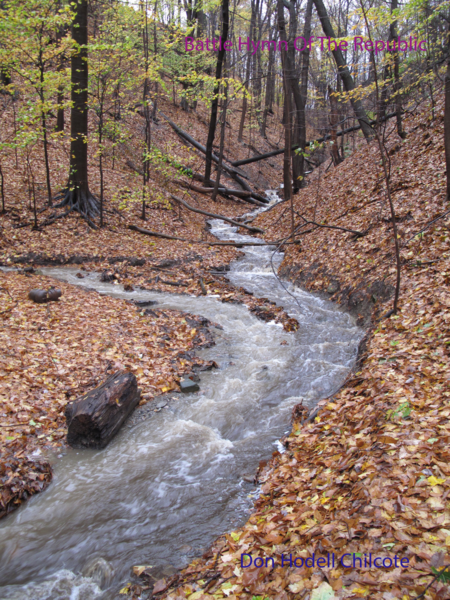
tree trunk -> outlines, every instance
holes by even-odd
[[[88,157],[87,152],[88,130],[88,0],[78,0],[76,6],[76,12],[72,27],[72,36],[77,48],[71,59],[71,100],[72,104],[71,113],[71,135],[69,181],[68,187],[63,194],[63,200],[57,207],[67,206],[83,215],[91,226],[95,227],[90,219],[96,217],[99,213],[98,200],[90,193],[88,185]]]
[[[216,201],[217,194],[219,189],[220,179],[222,171],[223,156],[224,150],[225,139],[226,125],[226,119],[228,100],[228,87],[226,84],[225,89],[225,97],[223,102],[222,115],[221,132],[219,154],[219,163],[218,161],[216,180],[213,191],[212,198],[213,201]]]
[[[220,80],[222,76],[222,70],[225,54],[225,50],[224,45],[228,38],[229,20],[229,0],[222,0],[222,18],[221,47],[218,53],[215,76],[216,82],[214,88],[214,96],[212,101],[210,122],[207,142],[206,147],[205,177],[205,181],[209,181],[211,176],[212,154],[213,145],[217,120],[218,104],[219,98]]]
[[[247,55],[245,72],[244,93],[242,105],[242,109],[241,116],[238,133],[238,142],[242,142],[245,120],[247,109],[247,98],[246,94],[250,78],[251,53],[247,48]],[[252,1],[252,11],[249,29],[249,38],[251,41],[253,34],[255,22],[255,16],[254,5]]]
[[[298,148],[299,143],[298,128],[296,132],[295,140],[292,139],[292,121],[290,96],[293,95],[297,115],[304,109],[300,90],[299,81],[295,74],[294,56],[293,35],[289,35],[289,43],[287,38],[285,18],[284,17],[284,4],[283,0],[278,0],[277,9],[279,37],[282,45],[281,56],[282,60],[285,101],[284,119],[285,123],[285,145],[284,168],[284,185],[286,186],[288,181],[287,172],[287,155],[291,161],[293,140]],[[302,175],[299,171],[299,161],[293,160],[295,190],[297,191]],[[284,194],[285,199],[292,197],[292,187],[291,178],[289,175],[289,181],[288,188],[285,187]],[[295,16],[292,11],[291,16],[291,21]],[[297,126],[301,120],[297,118]],[[286,44],[288,47],[287,52],[286,50]]]
[[[334,44],[335,49],[332,52],[346,92],[352,92],[355,88],[355,84],[342,53],[342,51]],[[350,101],[356,116],[361,125],[361,129],[368,142],[373,136],[373,132],[369,124],[369,120],[364,109],[361,101],[351,97]],[[335,39],[336,37],[326,9],[323,0],[313,0],[325,35],[330,38]]]
[[[447,67],[445,79],[445,102],[444,125],[445,151],[446,161],[447,189],[447,201],[450,201],[450,21],[448,27],[447,50]]]
[[[65,414],[68,427],[67,441],[70,446],[77,448],[94,448],[99,449],[104,448],[117,433],[124,422],[140,401],[140,393],[135,375],[125,371],[120,371],[112,375],[101,385],[73,402],[68,403],[65,410]]]
[[[310,52],[309,47],[307,44],[305,48],[302,52],[302,58],[300,78],[300,93],[302,100],[302,104],[301,108],[298,112],[299,146],[304,152],[306,148],[306,110],[308,83]],[[314,0],[308,0],[306,8],[303,37],[306,41],[310,38],[311,34],[312,4]],[[302,179],[299,183],[301,188],[304,181],[304,158],[303,154],[300,154],[299,158],[300,164],[300,171]]]
[[[88,54],[87,50],[88,36],[88,0],[78,0],[75,19],[73,25],[72,36],[78,47],[78,51],[72,55],[71,64],[71,81],[72,85],[71,98],[72,103],[71,118],[70,177],[69,184],[82,192],[87,197],[89,193],[88,181],[87,139],[88,133]]]
[[[260,130],[261,136],[264,138],[266,138],[267,117],[270,109],[272,94],[272,88],[274,84],[274,72],[275,52],[269,50],[268,65],[265,94],[264,107],[262,122]],[[271,31],[271,15],[269,12],[268,19],[268,28],[269,36],[271,39],[275,37],[270,35]]]
[[[328,92],[330,104],[330,114],[331,136],[331,154],[334,166],[337,166],[341,161],[338,148],[337,139],[338,113],[337,98],[333,89],[328,85]]]
[[[403,129],[402,116],[402,105],[400,91],[399,62],[400,62],[398,48],[394,53],[394,83],[395,103],[397,118],[396,116],[397,124],[397,133],[402,139],[406,139],[406,133]],[[395,19],[390,26],[390,39],[397,40],[397,22]],[[398,0],[391,0],[391,13],[398,8]]]

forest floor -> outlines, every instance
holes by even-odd
[[[64,411],[67,402],[97,386],[114,370],[125,368],[136,375],[141,393],[141,405],[152,401],[161,394],[179,390],[180,378],[202,364],[193,350],[205,344],[205,337],[182,312],[153,309],[149,315],[128,301],[109,298],[63,283],[57,283],[63,294],[58,302],[41,305],[28,300],[29,290],[36,288],[46,289],[56,282],[40,274],[39,267],[45,265],[67,265],[76,269],[81,281],[88,271],[95,271],[129,291],[137,287],[162,292],[219,295],[223,302],[245,303],[261,320],[281,322],[287,331],[295,330],[298,324],[276,305],[232,286],[221,273],[240,252],[232,246],[211,246],[206,242],[218,242],[206,226],[207,218],[170,202],[171,192],[197,208],[230,217],[236,217],[252,210],[254,206],[241,200],[218,197],[215,203],[206,195],[180,188],[178,181],[190,181],[163,162],[151,169],[151,197],[147,204],[147,221],[141,221],[141,178],[134,169],[139,163],[138,145],[129,141],[110,150],[106,158],[105,227],[94,232],[76,213],[46,226],[45,222],[62,210],[46,207],[45,174],[41,148],[37,148],[31,159],[37,192],[39,229],[32,230],[33,212],[27,178],[23,176],[23,157],[11,154],[2,166],[5,177],[6,211],[0,222],[0,265],[20,270],[0,273],[1,322],[0,381],[0,518],[18,506],[31,495],[44,489],[51,480],[51,466],[43,457],[65,444],[66,429]],[[196,171],[203,169],[204,158],[182,142],[162,117],[153,126],[153,143],[165,154]],[[207,109],[200,106],[196,113],[186,113],[161,98],[161,110],[203,144],[207,136]],[[279,123],[274,116],[267,132],[270,141],[255,138],[254,132],[245,135],[242,145],[230,140],[225,152],[236,161],[254,154],[250,148],[255,142],[262,152],[272,150],[280,129]],[[278,184],[279,158],[267,164],[257,165],[246,171],[253,189],[261,192]],[[62,148],[51,146],[51,179],[64,185],[68,168],[69,135]],[[144,227],[163,234],[194,240],[186,242],[143,235],[129,229],[129,225]],[[91,187],[95,193],[99,185],[97,169],[90,169]],[[139,134],[142,118],[136,114],[129,125]],[[229,112],[230,126],[237,127],[239,113]],[[3,122],[13,131],[12,107]],[[93,143],[89,148],[90,164],[97,164]],[[239,188],[234,182],[226,181],[227,187]]]
[[[286,451],[275,456],[258,478],[263,487],[251,518],[242,528],[219,538],[204,556],[170,579],[153,582],[143,570],[140,581],[128,589],[137,598],[142,589],[152,585],[154,595],[196,600],[243,597],[276,600],[303,598],[311,600],[366,597],[387,600],[416,598],[431,583],[425,597],[434,600],[448,598],[446,582],[433,581],[433,570],[450,563],[450,541],[449,390],[450,219],[446,216],[442,105],[436,107],[434,120],[427,107],[405,119],[406,141],[391,132],[387,141],[391,162],[391,182],[401,245],[402,278],[399,311],[388,318],[382,318],[391,307],[395,278],[394,240],[378,152],[374,143],[361,148],[337,168],[315,170],[307,188],[295,196],[295,228],[310,220],[297,234],[303,239],[301,247],[287,246],[281,273],[309,290],[338,301],[369,329],[358,369],[336,395],[320,402],[321,412],[308,420],[301,406],[294,412],[294,427],[285,441]],[[60,302],[37,306],[26,298],[30,288],[48,286],[49,280],[36,273],[0,273],[2,301],[2,349],[0,369],[0,479],[4,513],[50,481],[50,467],[29,456],[64,444],[64,406],[69,399],[100,383],[109,369],[126,367],[136,374],[146,403],[165,391],[176,389],[181,374],[190,371],[196,359],[183,354],[205,341],[180,312],[167,311],[152,320],[129,303],[63,284]],[[81,277],[86,270],[105,271],[122,285],[179,292],[220,294],[224,301],[242,301],[263,318],[281,320],[289,331],[296,326],[282,310],[232,287],[225,279],[210,273],[239,256],[236,249],[147,237],[128,229],[129,224],[143,225],[138,204],[127,200],[139,184],[126,163],[138,161],[130,143],[115,156],[116,168],[108,171],[106,195],[123,216],[107,213],[107,228],[93,233],[78,217],[69,217],[37,232],[22,226],[31,220],[27,189],[13,158],[7,173],[8,213],[2,217],[0,263],[11,267],[77,263]],[[193,240],[213,241],[202,217],[186,211],[169,210],[167,190],[180,196],[179,187],[171,183],[173,173],[162,169],[152,183],[156,201],[148,212],[152,230]],[[283,203],[251,223],[264,228],[269,240],[290,234],[291,208]],[[251,165],[245,169],[259,193],[281,181],[280,158]],[[250,205],[220,198],[214,204],[205,196],[190,192],[189,202],[209,211],[235,217],[247,213]],[[183,162],[192,164],[193,155],[162,120],[154,132],[156,141]],[[161,109],[201,142],[206,139],[206,116],[183,116],[168,105]],[[409,560],[407,566],[343,568],[339,558],[347,553],[347,564],[369,555]],[[67,155],[53,150],[54,178],[61,181],[67,170]],[[241,554],[274,559],[262,568],[241,566]],[[226,152],[236,160],[251,152],[232,139]],[[289,556],[316,558],[315,567],[288,565]],[[335,553],[336,566],[317,565],[317,557]],[[261,152],[273,149],[267,142],[253,139]],[[322,226],[327,224],[361,232],[362,236]],[[195,157],[194,169],[201,169],[202,157]],[[274,141],[280,124],[268,132]],[[99,184],[93,172],[93,189]]]
[[[251,516],[243,527],[220,537],[204,555],[172,578],[155,582],[141,572],[142,583],[129,589],[138,598],[139,590],[148,586],[167,599],[250,598],[261,600],[364,598],[385,600],[423,598],[441,600],[449,597],[448,576],[435,577],[441,567],[450,564],[450,420],[450,330],[450,209],[445,197],[443,105],[436,106],[434,119],[428,106],[404,119],[408,137],[403,141],[390,129],[386,142],[391,163],[391,186],[396,209],[401,256],[401,289],[398,313],[389,317],[395,284],[395,258],[392,225],[376,142],[364,147],[335,169],[316,170],[307,187],[294,198],[295,226],[303,240],[301,247],[289,246],[280,272],[307,289],[334,300],[353,313],[368,331],[357,369],[336,395],[319,402],[320,412],[308,415],[300,404],[294,411],[292,433],[284,439],[285,453],[277,453],[258,477],[262,489]],[[291,207],[281,204],[252,223],[265,228],[267,237],[291,233]],[[360,236],[323,225],[338,226],[364,233]]]

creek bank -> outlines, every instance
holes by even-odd
[[[287,293],[273,275],[271,261],[278,267],[282,255],[272,256],[273,249],[262,246],[247,249],[242,260],[232,265],[229,276],[232,285],[246,288],[284,306],[300,325],[297,331],[287,334],[278,323],[263,323],[240,304],[221,303],[217,293],[200,297],[149,292],[137,288],[131,293],[124,291],[121,285],[101,281],[97,273],[82,271],[84,279],[77,278],[75,269],[48,269],[48,274],[107,294],[140,302],[158,299],[157,308],[139,306],[126,301],[127,313],[120,318],[123,324],[133,317],[161,321],[144,310],[167,314],[174,309],[201,313],[210,320],[219,321],[224,330],[217,330],[215,349],[206,349],[204,359],[215,359],[221,368],[201,375],[201,390],[191,398],[172,391],[169,399],[158,399],[154,410],[150,410],[152,403],[140,408],[125,426],[125,430],[102,452],[76,456],[69,452],[56,466],[55,486],[22,511],[20,522],[12,516],[2,527],[19,535],[21,570],[16,570],[13,559],[0,567],[2,581],[22,581],[20,573],[27,573],[27,580],[34,580],[38,564],[41,573],[51,574],[63,564],[82,572],[84,563],[101,542],[103,557],[114,569],[114,584],[124,581],[131,565],[184,565],[194,555],[202,554],[217,534],[245,521],[248,508],[249,474],[255,471],[261,459],[270,457],[272,444],[286,433],[292,408],[302,395],[309,406],[338,388],[350,368],[361,333],[351,318],[319,299],[293,288]],[[24,519],[32,525],[32,538],[46,540],[39,549],[27,543],[28,529],[23,528]],[[67,520],[67,503],[77,503],[80,497],[84,498],[82,513],[77,511]],[[240,235],[219,223],[214,223],[215,234],[222,237]],[[78,290],[84,299],[97,300],[99,295]],[[47,517],[51,512],[54,531],[49,540]],[[151,415],[151,427],[145,421],[145,407]],[[100,496],[102,509],[100,516],[96,507]],[[64,523],[59,522],[59,513],[64,514]],[[3,595],[9,594],[8,587],[2,589]],[[131,498],[134,505],[126,509]]]
[[[160,596],[172,600],[191,597],[206,599],[267,597],[279,600],[311,599],[326,590],[328,596],[337,599],[364,597],[374,600],[424,597],[434,600],[449,597],[448,582],[433,580],[433,569],[450,563],[448,498],[450,493],[450,391],[449,317],[450,313],[450,218],[439,219],[447,210],[444,186],[443,109],[441,102],[433,120],[426,111],[406,117],[407,142],[392,157],[391,182],[401,246],[402,280],[398,314],[380,320],[387,308],[395,278],[392,230],[378,170],[376,147],[369,145],[326,174],[311,176],[311,185],[295,197],[294,209],[318,223],[350,227],[365,232],[372,225],[368,235],[356,241],[341,233],[321,227],[305,236],[302,249],[288,247],[282,270],[296,280],[302,279],[309,292],[337,297],[367,323],[375,310],[362,363],[340,391],[319,402],[322,411],[311,421],[298,406],[285,453],[275,456],[266,469],[261,494],[246,525],[219,538],[202,557],[192,562]],[[293,567],[280,556],[325,557],[330,553],[408,558],[409,569],[343,568],[341,564],[316,570]],[[288,235],[291,219],[277,206],[270,213],[260,215],[255,223],[270,232],[271,226]],[[264,560],[273,556],[275,566],[241,569],[240,558],[243,552]],[[399,145],[394,133],[388,135],[388,151]],[[425,145],[430,133],[438,143]],[[372,294],[377,301],[370,310]]]
[[[336,273],[316,261],[306,268],[302,265],[281,265],[279,275],[289,281],[321,296],[338,304],[345,310],[355,317],[359,326],[367,328],[375,322],[387,311],[386,306],[387,301],[393,298],[395,289],[393,285],[380,279],[360,279],[356,286],[343,282],[340,278],[339,273]],[[319,290],[315,285],[317,281],[321,281]]]
[[[50,463],[41,456],[59,452],[64,448],[67,431],[64,413],[67,402],[81,396],[104,381],[111,371],[125,368],[136,374],[142,393],[141,404],[149,403],[167,391],[179,390],[178,382],[183,377],[201,370],[217,367],[216,363],[199,357],[195,351],[211,347],[214,343],[214,335],[209,329],[220,326],[198,315],[165,309],[140,307],[128,301],[110,298],[63,282],[59,284],[63,293],[57,303],[38,305],[27,298],[30,288],[47,288],[50,279],[42,274],[0,271],[0,287],[11,295],[2,292],[3,307],[6,311],[2,318],[0,368],[0,517],[10,513],[32,495],[45,489],[52,479]]]

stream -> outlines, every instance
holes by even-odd
[[[285,282],[280,283],[274,275],[284,256],[268,246],[243,247],[244,257],[232,263],[228,277],[233,284],[276,302],[301,323],[298,332],[287,334],[279,324],[263,322],[251,314],[245,306],[222,302],[213,295],[196,297],[146,291],[123,292],[122,286],[100,282],[98,273],[88,273],[81,282],[76,276],[77,269],[62,267],[41,269],[46,275],[91,288],[114,297],[138,300],[156,300],[159,308],[178,309],[203,316],[221,325],[223,330],[212,328],[216,345],[197,353],[206,359],[216,361],[220,368],[202,373],[199,393],[175,395],[161,411],[147,411],[141,419],[131,418],[107,448],[101,451],[64,449],[61,454],[50,457],[54,470],[54,480],[46,491],[33,497],[22,507],[0,522],[0,600],[110,600],[129,579],[132,565],[152,565],[159,576],[168,575],[205,551],[217,536],[246,522],[258,489],[244,478],[253,477],[260,460],[269,458],[274,450],[283,448],[278,440],[290,430],[291,408],[301,400],[309,408],[338,389],[354,363],[363,330],[357,327],[353,318],[328,302]],[[212,232],[222,240],[256,241],[220,220],[210,221]]]

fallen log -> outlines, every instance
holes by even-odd
[[[134,225],[129,225],[128,228],[134,231],[136,231],[142,234],[154,237],[158,237],[180,241],[187,242],[191,244],[197,244],[211,246],[230,246],[238,248],[249,246],[273,246],[300,244],[300,240],[295,240],[291,242],[282,240],[270,241],[261,243],[260,241],[252,242],[212,242],[201,240],[195,240],[173,236],[169,236],[165,234],[144,229]]]
[[[127,227],[131,230],[148,235],[158,237],[165,239],[182,241],[187,242],[191,241],[190,240],[176,236],[172,236],[165,234],[144,229],[134,225],[130,225]]]
[[[30,291],[28,296],[30,300],[40,304],[45,303],[52,301],[57,301],[61,297],[62,293],[60,289],[51,287],[47,290],[39,289],[33,289]]]
[[[197,149],[204,154],[206,154],[206,147],[200,143],[191,136],[177,125],[169,118],[160,111],[159,112],[163,117],[169,124],[173,128],[176,133],[186,140]],[[225,170],[231,174],[236,174],[245,177],[247,176],[242,171],[232,167],[233,166],[221,165]],[[217,163],[219,162],[219,157],[213,153],[212,156],[212,160]]]
[[[232,165],[236,167],[249,164],[285,153],[285,148],[275,150],[268,153],[262,154],[245,159],[233,162]],[[361,125],[350,127],[336,133],[336,137],[337,137],[359,130]],[[315,143],[321,143],[331,138],[331,134],[328,134],[320,138],[312,141],[306,142],[307,147]],[[397,112],[386,115],[382,120],[385,121],[397,115]],[[293,151],[300,147],[297,145],[293,145],[291,149]],[[376,119],[369,122],[371,126],[377,123]]]
[[[186,182],[182,180],[173,180],[175,183],[193,191],[205,194],[211,193],[214,191],[214,187],[205,187],[196,185],[192,183]],[[219,186],[218,191],[221,194],[233,195],[242,198],[248,198],[252,196],[252,192],[245,191],[232,189]]]
[[[184,206],[189,210],[196,213],[202,214],[206,216],[223,220],[238,227],[244,228],[252,232],[261,233],[263,234],[265,232],[261,228],[249,226],[238,222],[234,220],[224,216],[194,208],[187,203],[183,200],[171,194],[172,198]]]
[[[231,189],[232,188],[218,187],[218,193],[223,196],[234,196],[252,204],[259,206],[263,206],[268,203],[268,200],[261,196],[253,192]],[[208,194],[214,191],[214,187],[205,187],[201,186],[181,180],[172,180],[176,185],[180,185],[185,188],[199,193]]]
[[[270,202],[261,196],[254,194],[251,188],[242,178],[243,177],[247,178],[246,174],[232,166],[225,165],[222,161],[222,168],[246,191],[251,192],[252,196],[265,203]],[[162,113],[160,113],[167,121],[178,135],[189,142],[197,149],[204,154],[206,154],[206,147],[201,144],[180,128],[172,121]],[[212,159],[215,163],[219,164],[219,157],[212,152]]]
[[[68,427],[67,440],[68,444],[75,448],[93,448],[100,449],[105,447],[116,434],[126,419],[138,404],[140,399],[140,391],[137,386],[137,381],[134,374],[124,371],[120,371],[107,378],[103,384],[76,400],[67,404],[65,414]]]

